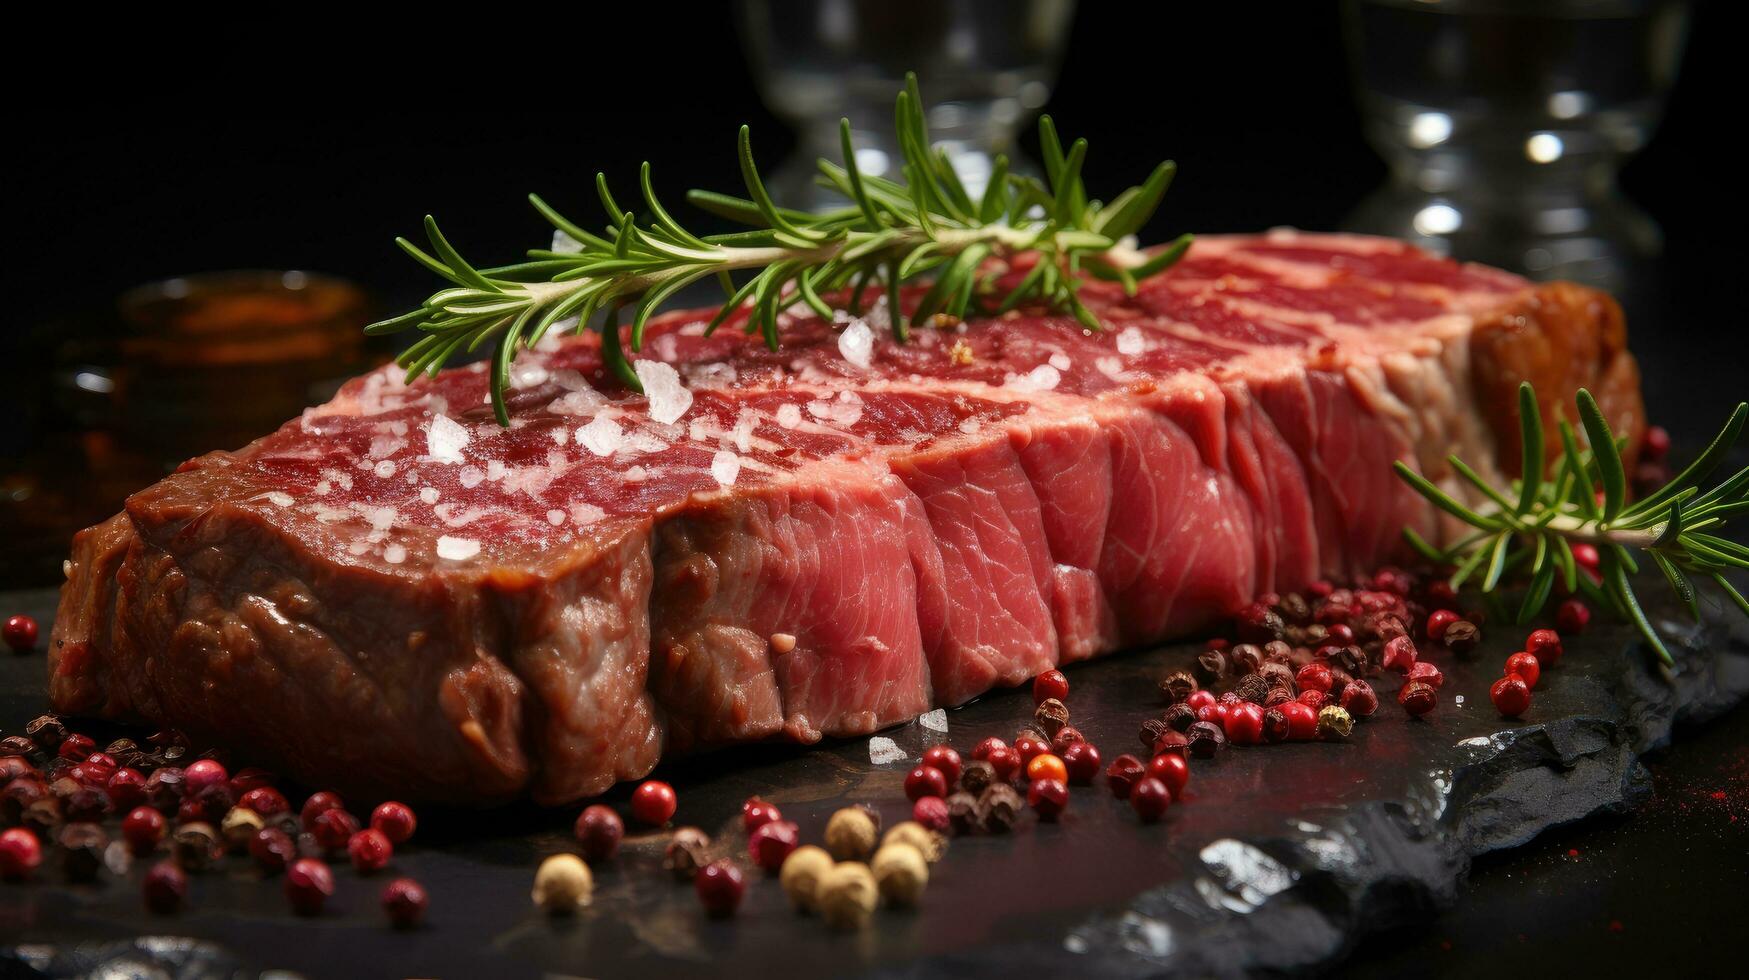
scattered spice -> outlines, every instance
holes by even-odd
[[[1493,683],[1490,689],[1490,699],[1501,715],[1508,718],[1517,718],[1530,708],[1531,701],[1530,687],[1522,677],[1516,674],[1508,674]]]
[[[320,914],[326,901],[334,893],[334,880],[332,872],[328,865],[314,858],[303,858],[296,861],[287,869],[284,885],[285,894],[294,911],[303,916],[315,916]],[[571,858],[581,867],[581,861]]]
[[[1421,682],[1410,682],[1398,692],[1398,701],[1411,716],[1420,717],[1432,711],[1437,706],[1437,694],[1431,686]]]
[[[1327,739],[1345,739],[1352,733],[1353,721],[1347,710],[1337,705],[1326,705],[1318,713],[1317,730],[1319,737]]]
[[[1162,718],[1164,724],[1168,729],[1180,733],[1187,731],[1190,725],[1197,720],[1195,711],[1186,703],[1181,702],[1173,705],[1167,709]]]
[[[422,921],[429,904],[428,895],[421,885],[413,879],[404,877],[391,880],[380,894],[379,902],[390,922],[395,928],[408,929],[415,927]]]
[[[1032,692],[1035,704],[1041,704],[1045,701],[1053,699],[1061,701],[1068,697],[1069,685],[1066,677],[1060,670],[1052,669],[1039,674],[1033,681]]]
[[[924,797],[913,804],[912,821],[932,831],[945,834],[951,827],[951,818],[948,805],[944,799],[939,797]]]
[[[148,909],[157,914],[172,914],[180,908],[186,896],[188,885],[185,873],[174,862],[164,861],[153,866],[147,873],[142,882],[142,896]]]
[[[983,820],[983,813],[978,803],[979,797],[974,797],[971,793],[962,791],[950,795],[946,800],[951,828],[957,834],[971,833],[982,828]],[[998,784],[992,783],[984,792]]]
[[[283,870],[298,857],[297,845],[290,835],[276,827],[268,827],[257,832],[248,845],[249,854],[265,873],[274,874]]]
[[[1097,748],[1089,742],[1078,741],[1065,748],[1060,756],[1069,782],[1078,785],[1089,785],[1100,771],[1101,758]]]
[[[883,849],[894,844],[903,844],[916,848],[928,863],[937,863],[945,853],[947,843],[946,838],[917,822],[906,821],[897,824],[883,835],[880,845]]]
[[[1034,757],[1027,765],[1027,777],[1029,781],[1050,780],[1067,783],[1067,769],[1062,759],[1050,752]]]
[[[588,867],[580,858],[571,854],[559,854],[546,858],[537,870],[531,897],[534,903],[552,915],[571,914],[591,904],[594,880]],[[293,869],[307,863],[299,860]],[[291,880],[288,875],[288,895]]]
[[[840,809],[829,818],[824,834],[826,848],[835,859],[842,861],[863,860],[873,853],[877,840],[878,826],[867,809],[852,806]]]
[[[987,760],[974,760],[965,764],[958,783],[965,791],[974,795],[980,793],[989,785],[997,779],[996,770]]]
[[[1184,701],[1199,688],[1196,678],[1188,672],[1180,670],[1167,675],[1160,683],[1160,691],[1169,704],[1176,705]]]
[[[989,786],[978,799],[976,809],[979,827],[990,833],[1005,833],[1011,830],[1017,821],[1024,803],[1017,791],[1005,781]]]
[[[0,635],[8,647],[16,654],[30,653],[35,647],[39,633],[39,628],[35,619],[27,615],[19,614],[8,617],[0,631]]]
[[[1155,823],[1164,816],[1172,800],[1172,795],[1164,782],[1156,777],[1148,776],[1138,781],[1128,796],[1131,806],[1143,823]]]
[[[585,808],[574,823],[574,835],[579,844],[585,859],[589,861],[604,861],[614,856],[624,835],[624,826],[620,817],[611,807],[596,804]],[[384,834],[384,840],[390,839]]]
[[[906,776],[904,782],[904,791],[908,800],[912,802],[926,796],[945,796],[948,789],[948,781],[941,771],[930,765],[919,765],[911,770]]]
[[[891,905],[908,908],[918,904],[928,883],[929,873],[925,856],[910,843],[896,842],[883,845],[876,853],[870,865],[870,870],[881,896]]]
[[[635,789],[631,798],[631,807],[634,818],[644,824],[658,827],[666,825],[677,810],[677,797],[672,787],[664,781],[646,780]]]
[[[833,866],[833,859],[824,849],[812,845],[803,845],[792,852],[785,860],[780,871],[780,884],[793,907],[799,911],[813,912],[818,909],[818,890],[823,877]]]
[[[798,825],[792,821],[776,820],[762,825],[749,836],[748,851],[754,863],[770,873],[777,873],[787,858],[800,845],[800,835]]]
[[[347,845],[348,856],[355,870],[362,874],[369,874],[380,870],[387,866],[393,855],[393,846],[383,832],[367,828],[354,834]]]
[[[1040,701],[1035,709],[1034,720],[1038,727],[1048,736],[1055,736],[1069,721],[1070,716],[1068,708],[1061,700],[1051,697]],[[1017,748],[1020,743],[1017,738]]]
[[[947,744],[937,744],[925,750],[921,760],[923,764],[930,766],[940,771],[950,787],[960,780],[964,769],[964,762],[959,753]]]
[[[1521,676],[1530,689],[1535,689],[1540,678],[1541,665],[1537,657],[1528,652],[1521,651],[1512,654],[1507,659],[1504,666],[1504,674]]]
[[[1221,728],[1215,724],[1207,721],[1197,721],[1185,732],[1188,748],[1191,754],[1199,758],[1211,758],[1224,746],[1226,739]]]
[[[377,806],[371,815],[370,826],[384,834],[392,844],[399,845],[405,844],[414,834],[417,826],[417,821],[414,811],[405,804],[389,800]],[[277,795],[277,790],[267,790]]]
[[[879,889],[869,868],[860,862],[846,861],[833,866],[821,876],[817,891],[817,908],[827,925],[839,930],[855,930],[865,927],[878,903]]]
[[[1176,798],[1182,795],[1190,776],[1189,762],[1181,755],[1161,755],[1151,759],[1146,768],[1146,775],[1161,780]]]
[[[1561,637],[1555,630],[1545,629],[1537,629],[1529,634],[1525,642],[1524,651],[1534,656],[1542,667],[1554,668],[1559,664],[1564,652]]]
[[[1195,679],[1204,685],[1216,684],[1226,677],[1230,669],[1228,656],[1223,650],[1209,649],[1199,654],[1195,667]]]
[[[260,830],[264,829],[266,823],[261,816],[251,809],[239,806],[226,813],[220,824],[220,834],[227,850],[233,853],[246,853],[249,843]],[[147,809],[148,813],[155,813]]]
[[[1363,680],[1355,680],[1344,686],[1339,705],[1355,718],[1366,718],[1375,713],[1379,704],[1379,698],[1370,684]]]
[[[1448,650],[1455,654],[1462,655],[1474,650],[1481,643],[1481,632],[1479,627],[1469,620],[1459,619],[1449,624],[1443,632],[1441,639]]]
[[[731,861],[725,859],[713,862],[700,869],[694,880],[695,891],[707,914],[714,918],[725,918],[733,915],[741,902],[745,892],[745,879],[741,869]]]

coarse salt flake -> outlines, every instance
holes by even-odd
[[[919,716],[918,721],[923,728],[933,731],[944,733],[948,731],[948,724],[945,710],[938,708]]]
[[[599,414],[587,425],[578,429],[576,435],[577,441],[595,455],[605,457],[610,456],[620,448],[623,442],[622,430],[616,422],[605,414]]]
[[[294,503],[293,498],[287,493],[280,491],[271,491],[264,495],[268,501],[280,507],[289,507]]]
[[[661,361],[639,360],[633,366],[648,400],[649,412],[652,419],[661,424],[670,424],[680,419],[691,406],[693,399],[692,393],[683,385],[675,368]]]
[[[448,536],[439,536],[436,549],[438,557],[453,561],[463,561],[474,557],[481,551],[480,541],[474,539]]]
[[[1061,380],[1060,371],[1048,364],[1040,364],[1025,375],[1017,377],[1008,382],[1008,386],[1022,391],[1048,391],[1054,389]]]
[[[377,463],[374,468],[375,475],[383,479],[388,479],[394,477],[396,470],[396,466],[392,461],[386,460],[382,460]]]
[[[1052,354],[1049,359],[1049,364],[1060,372],[1069,370],[1072,366],[1073,362],[1066,354],[1059,352]]]
[[[464,459],[462,450],[467,446],[470,440],[470,433],[465,427],[446,416],[434,416],[426,430],[427,453],[434,461],[448,463],[461,463]]]
[[[733,452],[725,450],[716,453],[713,457],[711,465],[712,476],[719,484],[726,487],[734,485],[742,465],[739,456]]]
[[[1146,341],[1143,332],[1136,327],[1132,326],[1124,329],[1117,335],[1115,346],[1118,353],[1128,356],[1134,356],[1145,352]]]
[[[871,365],[874,338],[871,330],[865,321],[858,319],[851,322],[840,335],[838,341],[838,348],[845,360],[858,367],[866,369]]]
[[[565,511],[556,508],[548,510],[546,516],[549,523],[554,526],[562,525],[566,517]]]
[[[798,427],[803,419],[800,407],[792,403],[787,403],[780,406],[776,412],[776,420],[779,426],[787,430],[792,430]]]
[[[473,466],[467,466],[458,472],[458,480],[463,488],[471,489],[477,486],[485,480],[485,473],[480,468]]]
[[[405,547],[399,544],[391,544],[385,547],[383,555],[384,560],[390,564],[400,564],[404,562],[407,556],[407,552]]]
[[[434,487],[427,486],[420,489],[419,494],[419,498],[421,502],[427,505],[435,505],[440,498],[440,492]]]
[[[876,736],[869,739],[869,755],[871,764],[882,765],[902,762],[907,759],[907,754],[897,744],[893,739],[883,736]]]

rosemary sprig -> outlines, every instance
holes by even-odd
[[[1581,388],[1575,401],[1590,449],[1580,449],[1574,428],[1564,420],[1558,426],[1563,452],[1550,477],[1544,467],[1546,441],[1532,386],[1525,382],[1519,391],[1524,476],[1505,490],[1492,487],[1456,456],[1448,458],[1455,472],[1475,487],[1490,504],[1478,510],[1466,506],[1399,461],[1397,474],[1438,508],[1477,529],[1447,549],[1436,549],[1408,527],[1403,532],[1410,545],[1431,561],[1455,567],[1450,581],[1455,588],[1476,577],[1483,592],[1494,591],[1508,572],[1523,576],[1527,584],[1516,617],[1521,624],[1536,616],[1547,602],[1558,575],[1566,587],[1632,621],[1666,666],[1673,658],[1640,606],[1629,577],[1639,570],[1636,553],[1655,564],[1696,619],[1699,614],[1692,578],[1710,578],[1749,616],[1749,601],[1723,577],[1727,569],[1749,569],[1749,548],[1718,535],[1729,517],[1749,511],[1749,466],[1703,493],[1700,486],[1731,450],[1749,418],[1749,403],[1740,403],[1718,435],[1698,459],[1663,488],[1629,504],[1621,447],[1591,393]],[[1599,579],[1580,571],[1571,545],[1588,541],[1600,552]]]
[[[857,169],[848,120],[842,121],[843,164],[821,160],[819,181],[842,192],[855,206],[816,215],[782,208],[770,199],[755,165],[747,126],[740,129],[738,151],[747,199],[694,190],[687,199],[702,208],[752,226],[751,231],[700,237],[684,229],[663,207],[653,190],[648,162],[640,171],[640,191],[649,222],[641,227],[611,194],[604,174],[595,185],[609,222],[597,232],[584,229],[532,194],[535,210],[578,245],[577,251],[531,250],[523,263],[479,270],[463,258],[426,216],[430,253],[403,238],[396,241],[414,259],[454,285],[430,296],[419,309],[368,326],[371,335],[416,330],[422,335],[398,358],[411,380],[487,343],[495,345],[490,384],[497,419],[510,424],[504,397],[513,358],[562,322],[574,317],[579,333],[603,310],[603,359],[626,386],[642,389],[620,345],[618,310],[632,308],[629,345],[638,351],[650,316],[684,287],[711,276],[720,282],[728,298],[708,328],[713,330],[738,309],[749,310],[746,328],[777,350],[780,314],[799,303],[828,318],[833,312],[825,297],[842,293],[854,313],[871,285],[885,289],[893,336],[903,342],[909,329],[898,303],[900,284],[924,276],[934,280],[911,317],[921,324],[937,313],[960,318],[975,304],[999,312],[1036,300],[1069,312],[1090,330],[1101,326],[1076,295],[1086,275],[1117,282],[1133,293],[1139,281],[1167,269],[1190,247],[1188,234],[1153,255],[1137,250],[1132,237],[1152,217],[1176,170],[1173,162],[1162,163],[1145,182],[1106,204],[1087,198],[1082,179],[1086,140],[1064,149],[1049,116],[1040,117],[1040,134],[1047,181],[1011,174],[1000,156],[987,190],[974,201],[941,151],[931,148],[915,77],[909,75],[895,106],[902,157],[901,182],[863,174]],[[1038,260],[1023,280],[999,299],[987,259],[1009,259],[1030,251]],[[737,285],[733,272],[752,272]]]

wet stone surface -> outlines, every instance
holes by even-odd
[[[384,873],[366,878],[337,863],[337,893],[320,918],[292,917],[276,881],[265,881],[241,858],[192,879],[188,906],[178,916],[152,917],[139,902],[140,863],[122,880],[106,874],[94,885],[68,885],[47,864],[35,883],[0,886],[0,964],[63,975],[103,964],[156,962],[193,977],[278,968],[312,974],[698,976],[719,974],[932,976],[1239,974],[1330,965],[1364,937],[1457,902],[1472,858],[1525,843],[1547,828],[1601,812],[1625,812],[1651,789],[1641,756],[1668,743],[1675,729],[1721,715],[1749,694],[1749,626],[1714,609],[1706,626],[1684,626],[1655,608],[1677,639],[1678,671],[1668,680],[1641,654],[1628,628],[1600,619],[1540,681],[1531,710],[1516,724],[1499,718],[1486,692],[1523,630],[1500,625],[1469,658],[1440,657],[1447,678],[1434,713],[1413,721],[1395,704],[1396,676],[1379,679],[1381,710],[1346,742],[1225,748],[1214,760],[1194,760],[1188,795],[1157,824],[1144,825],[1102,785],[1074,788],[1068,810],[1054,826],[1025,818],[1012,835],[956,838],[916,912],[881,910],[866,933],[840,935],[790,911],[776,883],[748,863],[738,807],[755,793],[775,802],[812,842],[838,805],[867,801],[891,824],[906,817],[903,776],[927,746],[946,740],[964,752],[990,734],[1010,739],[1033,713],[1025,690],[999,692],[946,714],[947,733],[914,724],[886,733],[904,759],[873,765],[867,738],[807,749],[763,745],[679,761],[659,771],[680,793],[678,822],[700,826],[715,837],[712,854],[741,860],[749,875],[748,897],[734,920],[707,920],[690,889],[660,870],[667,835],[631,829],[617,858],[597,866],[595,905],[573,920],[551,921],[530,906],[528,892],[539,858],[573,846],[569,828],[578,808],[421,813],[419,833]],[[1161,710],[1155,681],[1191,662],[1193,647],[1170,647],[1068,668],[1070,720],[1110,758],[1139,749],[1137,726]],[[43,709],[41,654],[0,659],[0,727],[10,734]],[[396,875],[416,876],[432,895],[425,927],[408,933],[387,929],[375,895]],[[47,631],[52,593],[7,596],[4,609],[34,613]],[[626,814],[624,787],[605,800]]]

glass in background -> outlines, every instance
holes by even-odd
[[[1019,155],[1015,135],[1049,97],[1073,7],[1073,0],[738,0],[737,13],[748,57],[766,104],[798,132],[798,150],[767,181],[774,198],[785,206],[814,211],[844,205],[843,197],[814,183],[817,158],[840,158],[839,120],[850,119],[860,169],[868,175],[896,174],[900,157],[893,130],[893,104],[907,71],[917,71],[934,139],[974,196],[986,186],[995,155],[1006,154],[1015,173],[1037,173],[1037,168]]]
[[[1622,288],[1636,262],[1657,255],[1662,240],[1655,222],[1621,195],[1617,182],[1619,169],[1651,136],[1677,71],[1688,23],[1688,4],[1679,0],[1345,0],[1346,32],[1367,135],[1391,167],[1391,181],[1365,201],[1345,222],[1346,229],[1403,238],[1442,253],[1513,269],[1539,279],[1571,279],[1610,289]]]

